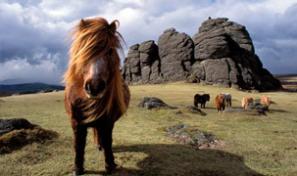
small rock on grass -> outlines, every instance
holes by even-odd
[[[161,108],[176,109],[176,107],[171,106],[167,104],[162,100],[160,98],[154,97],[144,97],[138,105],[138,107],[149,109],[159,109]]]
[[[175,140],[179,143],[183,144],[190,145],[197,149],[216,148],[221,145],[224,143],[223,142],[217,139],[213,134],[203,131],[200,130],[194,127],[184,124],[179,124],[177,125],[171,126],[166,128],[167,135]]]

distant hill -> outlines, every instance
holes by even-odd
[[[297,77],[297,74],[296,74],[290,73],[292,74],[275,74],[274,76],[277,78],[292,77]]]
[[[59,90],[64,90],[64,88],[63,86],[55,85],[51,85],[43,83],[25,83],[21,84],[14,84],[8,85],[4,84],[0,84],[0,96],[7,96],[15,94],[25,94],[41,92],[49,92]]]
[[[13,79],[8,79],[0,80],[0,85],[6,85],[21,84],[33,82],[28,79],[20,78],[11,78]]]
[[[297,92],[297,74],[278,74],[280,75],[275,75],[276,78],[279,79],[283,87],[284,88],[288,90],[289,91],[293,92]]]

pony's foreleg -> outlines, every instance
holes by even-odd
[[[83,168],[84,160],[84,153],[85,149],[87,132],[87,128],[83,126],[77,125],[75,126],[73,126],[74,140],[74,149],[75,153],[74,166],[74,175],[80,175],[84,173],[84,166]]]
[[[96,146],[99,150],[102,150],[100,139],[99,129],[94,127],[93,129],[94,137],[94,142]]]
[[[105,158],[105,165],[106,171],[107,173],[111,173],[117,166],[114,161],[114,157],[112,149],[112,136],[113,124],[111,125],[107,125],[103,127],[98,128],[99,132],[100,143],[103,149],[104,154]]]
[[[198,108],[199,104],[195,99],[194,102],[194,106]]]

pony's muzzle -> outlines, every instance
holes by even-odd
[[[88,81],[85,85],[84,88],[86,93],[89,98],[102,98],[102,97],[104,93],[106,88],[106,84],[105,81],[101,80],[99,81],[96,82],[98,83],[93,83],[92,81]]]

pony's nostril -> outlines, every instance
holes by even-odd
[[[91,94],[91,85],[88,81],[88,83],[86,83],[84,89],[85,87],[85,91],[89,94]]]
[[[93,81],[93,85],[91,81],[89,82],[87,82],[84,87],[87,94],[88,94],[93,97],[95,97],[101,93],[106,89],[106,85],[105,81],[98,81],[97,84],[94,82]]]
[[[99,83],[97,88],[98,92],[99,93],[103,91],[106,87],[106,83],[104,81],[100,81],[100,83]]]

